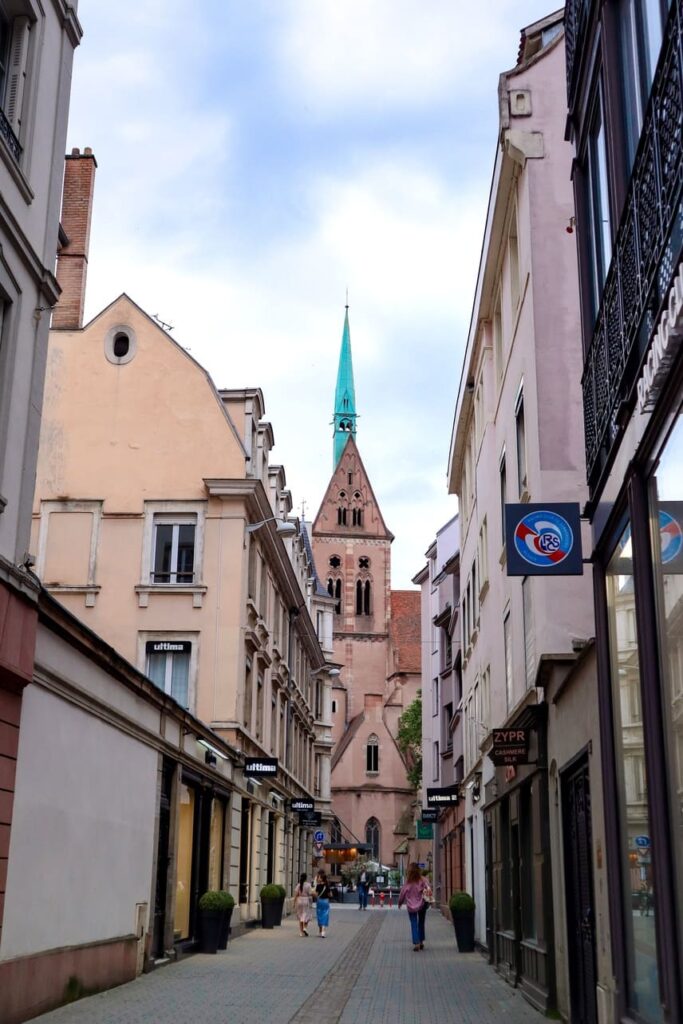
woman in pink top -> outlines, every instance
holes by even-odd
[[[425,917],[428,905],[425,897],[429,894],[429,884],[422,874],[418,864],[414,863],[409,865],[405,883],[401,889],[398,901],[398,907],[406,904],[409,916],[414,951],[424,950],[425,930]]]

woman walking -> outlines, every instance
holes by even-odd
[[[315,889],[316,897],[316,914],[320,937],[326,937],[326,930],[329,925],[330,901],[331,893],[326,874],[323,870],[318,873]]]
[[[300,878],[294,894],[295,902],[295,910],[299,924],[299,933],[301,937],[308,937],[307,926],[311,918],[311,885],[307,881],[307,875],[303,873]]]
[[[423,876],[417,862],[409,865],[405,883],[401,889],[398,901],[398,907],[406,904],[409,915],[414,952],[424,949],[425,933],[425,917],[428,906],[425,897],[429,892],[429,884]]]

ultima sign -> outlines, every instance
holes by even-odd
[[[637,385],[638,409],[641,413],[651,408],[659,393],[683,338],[683,265],[682,263],[671,287],[667,305],[663,312],[651,343],[641,376]]]
[[[273,776],[277,774],[278,766],[278,758],[263,758],[259,759],[246,759],[244,771],[245,776]]]
[[[442,788],[427,788],[427,803],[429,807],[457,805],[459,799],[459,787],[456,785]]]

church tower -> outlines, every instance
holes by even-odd
[[[402,671],[407,659],[401,658],[400,641],[392,634],[391,551],[392,533],[387,528],[356,442],[357,417],[348,310],[346,306],[334,403],[333,472],[312,528],[313,551],[318,575],[334,601],[334,660],[342,666],[339,680],[333,690],[332,810],[346,836],[372,845],[372,859],[391,866],[397,862],[396,849],[412,826],[411,806],[414,795],[407,782],[405,766],[396,742],[399,716],[416,695],[419,685],[419,648],[415,659],[418,672]]]

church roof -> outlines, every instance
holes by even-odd
[[[356,436],[356,404],[348,310],[346,306],[344,325],[335,393],[334,416],[333,467],[336,468],[349,436]]]
[[[394,536],[387,527],[382,515],[354,437],[347,435],[342,458],[337,465],[328,485],[312,527],[313,535],[342,536],[352,538],[365,536],[393,540]],[[347,489],[347,458],[356,460],[359,476],[357,483],[360,490],[367,489],[367,498],[366,509],[370,514],[365,516],[363,525],[356,527],[352,525],[339,526],[336,519],[336,513],[339,492]]]

